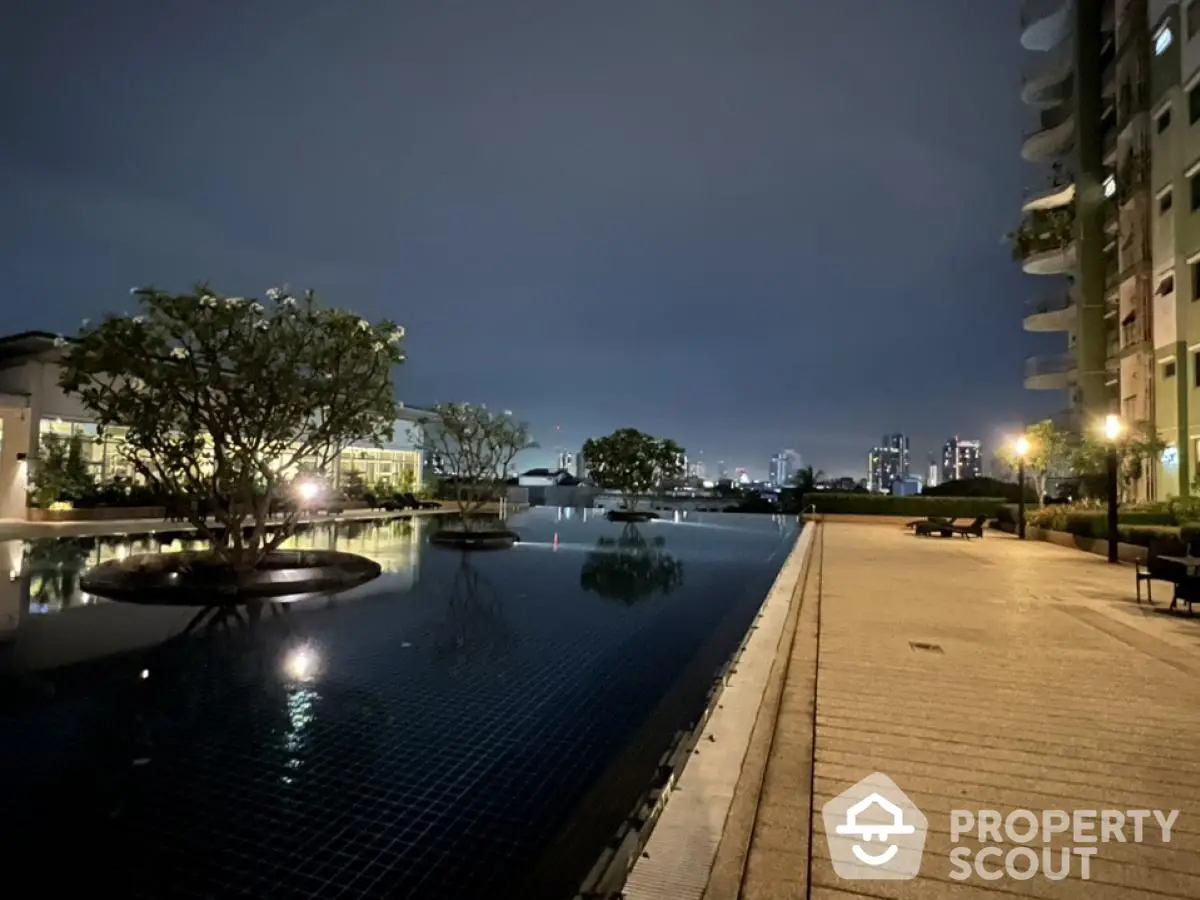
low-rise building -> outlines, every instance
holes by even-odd
[[[0,519],[27,520],[27,496],[31,471],[47,435],[82,436],[85,457],[99,481],[135,476],[120,451],[123,435],[121,428],[110,428],[101,436],[92,417],[77,398],[65,394],[58,385],[63,351],[53,333],[25,332],[0,338]],[[337,456],[328,477],[336,489],[353,472],[357,472],[368,485],[383,480],[420,489],[423,478],[423,460],[419,447],[422,422],[432,416],[427,411],[399,407],[392,440],[379,448],[369,443],[354,443]]]

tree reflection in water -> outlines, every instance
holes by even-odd
[[[460,564],[455,574],[446,617],[435,638],[435,654],[439,660],[457,662],[469,658],[485,657],[507,651],[513,640],[513,632],[505,616],[503,604],[494,587],[470,562],[468,552],[460,554]]]
[[[23,558],[23,568],[30,585],[30,602],[46,611],[69,608],[80,599],[79,579],[87,567],[88,559],[97,543],[92,538],[78,538],[56,540],[39,540],[28,543]]]
[[[625,526],[618,538],[602,537],[597,542],[597,550],[588,555],[580,571],[580,584],[583,589],[609,599],[615,599],[631,604],[657,594],[667,595],[682,585],[684,576],[683,564],[664,550],[665,539],[659,535],[648,541],[634,523]]]

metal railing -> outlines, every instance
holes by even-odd
[[[1069,353],[1029,356],[1025,361],[1025,378],[1042,376],[1064,374],[1076,369],[1076,361],[1074,355]]]
[[[1026,132],[1023,136],[1027,139],[1036,135],[1051,131],[1058,128],[1072,119],[1073,110],[1070,104],[1061,104],[1039,112],[1037,124],[1032,130]]]

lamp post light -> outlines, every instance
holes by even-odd
[[[1018,519],[1017,526],[1019,540],[1026,540],[1026,504],[1025,481],[1025,466],[1026,456],[1029,450],[1029,441],[1023,434],[1014,442],[1018,461]]]
[[[1124,429],[1119,416],[1110,413],[1104,421],[1104,433],[1107,443],[1106,461],[1107,495],[1108,563],[1118,563],[1118,476],[1119,462],[1117,441]]]

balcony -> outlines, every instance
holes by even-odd
[[[1040,112],[1037,128],[1026,134],[1021,150],[1021,157],[1028,162],[1040,162],[1061,156],[1069,148],[1074,132],[1074,119],[1072,110],[1069,104],[1063,104]]]
[[[1036,390],[1066,390],[1071,383],[1076,369],[1076,361],[1071,353],[1053,354],[1026,358],[1024,384],[1027,389]]]
[[[1077,307],[1069,292],[1031,301],[1024,319],[1024,330],[1028,332],[1045,332],[1068,331],[1073,327],[1077,312]]]
[[[1071,0],[1024,0],[1020,14],[1021,34],[1021,44],[1025,49],[1035,51],[1048,51],[1055,48],[1071,33]]]
[[[1073,239],[1074,219],[1074,206],[1067,206],[1047,211],[1035,211],[1027,215],[1020,227],[1007,236],[1014,260],[1019,261],[1027,274],[1042,275],[1066,275],[1074,266],[1076,257],[1075,244]]]
[[[1050,179],[1050,184],[1039,187],[1030,188],[1026,190],[1024,203],[1022,208],[1024,212],[1031,212],[1039,210],[1051,210],[1069,206],[1075,199],[1076,190],[1073,181],[1063,174],[1057,174]]]
[[[1051,63],[1026,70],[1023,74],[1022,99],[1025,104],[1037,108],[1047,108],[1059,105],[1071,97],[1073,82],[1072,76],[1073,62],[1069,54],[1071,48],[1068,44],[1064,52],[1055,54]]]
[[[1116,198],[1118,203],[1123,205],[1131,199],[1140,191],[1144,191],[1149,189],[1151,171],[1149,158],[1147,154],[1131,151],[1126,154],[1124,159],[1119,166],[1116,173]]]

